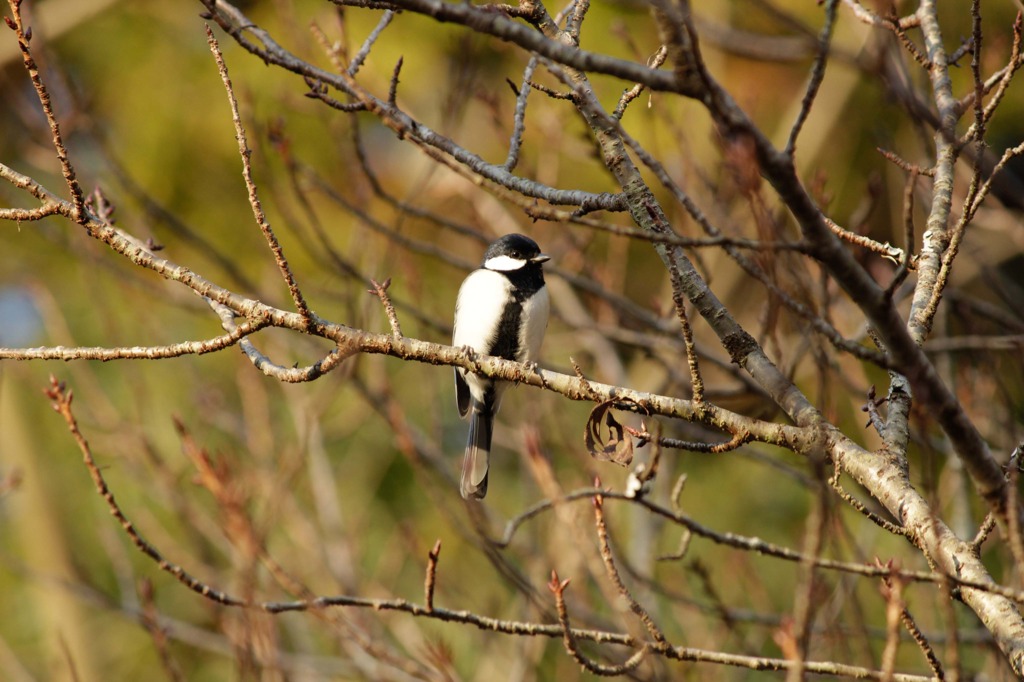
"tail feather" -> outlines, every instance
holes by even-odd
[[[465,452],[461,480],[461,496],[466,499],[481,499],[485,497],[488,485],[489,455],[491,444],[493,415],[473,409],[470,416],[470,424],[468,440]]]

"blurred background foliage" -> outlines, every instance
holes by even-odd
[[[220,498],[203,485],[183,443],[191,438],[222,467],[233,496],[265,551],[314,593],[421,599],[427,551],[442,539],[436,603],[500,618],[552,621],[545,582],[553,568],[573,581],[569,594],[582,622],[624,628],[594,560],[590,506],[578,502],[526,524],[497,560],[481,549],[475,523],[498,536],[504,522],[549,492],[589,485],[594,474],[621,490],[626,472],[590,459],[581,438],[589,407],[524,388],[509,394],[496,431],[497,463],[484,511],[463,508],[454,481],[466,428],[456,417],[450,370],[366,355],[311,384],[283,385],[259,374],[239,352],[154,362],[1,363],[0,377],[0,677],[7,679],[142,679],[158,669],[190,679],[400,679],[429,674],[467,679],[572,680],[582,675],[557,640],[505,637],[464,627],[354,610],[272,616],[218,607],[189,592],[132,549],[94,490],[67,430],[41,393],[51,372],[74,389],[76,413],[119,503],[163,554],[217,588],[263,600],[290,598],[246,543]],[[389,278],[406,336],[446,343],[458,284],[492,237],[510,231],[527,231],[554,257],[555,310],[541,364],[566,372],[572,357],[592,379],[686,397],[689,389],[678,340],[627,342],[626,332],[648,333],[633,314],[572,284],[581,277],[663,319],[673,320],[667,277],[650,245],[577,226],[537,221],[437,165],[365,114],[342,114],[306,97],[302,82],[221,40],[247,128],[263,205],[313,310],[330,320],[383,332],[388,324],[367,280]],[[288,309],[288,296],[249,209],[225,94],[204,36],[200,3],[51,0],[25,3],[39,61],[83,185],[102,188],[124,230],[162,245],[167,257],[226,287]],[[60,218],[0,227],[0,345],[155,345],[216,336],[221,330],[207,307],[189,291],[134,267]],[[932,142],[878,76],[880,64],[898,53],[890,40],[841,12],[827,78],[798,148],[798,165],[832,218],[850,229],[902,246],[903,173],[881,157],[878,146],[927,166]],[[779,656],[773,634],[791,608],[798,566],[696,540],[683,561],[656,562],[679,545],[679,532],[622,505],[609,511],[617,551],[670,636],[691,646]],[[420,121],[492,163],[505,160],[515,100],[526,59],[518,50],[412,14],[400,14],[377,42],[358,78],[383,95],[397,59],[403,58],[398,103]],[[822,10],[804,0],[695,3],[709,67],[764,130],[782,145],[801,99]],[[807,466],[790,453],[750,445],[726,456],[665,451],[657,491],[664,496],[684,471],[686,512],[710,527],[800,548],[812,495]],[[718,295],[837,426],[877,446],[860,410],[868,385],[886,378],[847,358],[820,361],[833,352],[784,311],[775,327],[765,322],[765,296],[723,252],[703,250],[698,262]],[[694,102],[646,92],[626,113],[624,124],[665,165],[728,235],[758,237],[752,212],[703,109]],[[518,173],[558,187],[615,192],[586,128],[569,104],[532,94]],[[10,32],[0,31],[0,160],[60,193],[62,182],[48,132]],[[825,603],[815,655],[873,666],[883,646],[884,604],[873,581],[827,575],[817,596]],[[309,25],[355,50],[378,22],[379,12],[302,0],[238,4],[292,52],[330,69]],[[956,287],[1023,319],[1020,215],[993,211],[968,238],[970,263]],[[1023,419],[1019,352],[975,358],[957,355],[946,366],[968,402],[1002,404],[980,428],[1000,452],[1020,441]],[[639,61],[659,47],[643,2],[593,3],[581,47]],[[934,434],[921,433],[912,473],[969,537],[981,516]],[[837,505],[824,552],[853,561],[898,556],[906,568],[926,568],[920,554]],[[712,362],[729,359],[699,322],[694,326],[716,403],[753,416],[771,417],[773,407]],[[323,343],[272,330],[258,335],[258,346],[281,365],[309,364],[329,350]],[[1008,57],[1013,3],[985,3],[985,72],[996,70]],[[1016,82],[989,130],[994,153],[1021,140],[1024,100]],[[467,236],[376,195],[355,154],[355,124],[371,168],[391,197],[477,232]],[[949,606],[919,585],[906,595],[923,627],[942,633]],[[655,663],[646,677],[745,679],[751,672]],[[963,654],[968,670],[994,670],[969,612],[962,612]],[[949,49],[972,29],[961,3],[942,3]],[[139,619],[151,606],[170,632],[169,664]],[[788,287],[818,278],[817,269],[787,256],[779,279]],[[856,308],[837,304],[833,321],[849,337],[862,333]],[[598,76],[593,83],[610,110],[628,84]],[[983,324],[952,305],[941,334]],[[555,478],[526,453],[529,434],[537,434]],[[680,234],[697,234],[683,210],[666,200]],[[715,440],[717,436],[666,422],[666,434]],[[894,266],[866,253],[863,259],[883,282]],[[927,94],[925,73],[903,61],[908,81]],[[961,96],[971,88],[966,56],[953,84]],[[921,671],[920,653],[907,646],[899,663]],[[24,198],[4,184],[1,205],[24,205]],[[796,237],[795,227],[779,213],[780,237]],[[138,595],[142,580],[153,582],[152,604]],[[508,576],[516,571],[530,586],[525,595]],[[778,61],[744,52],[778,49]],[[628,227],[628,215],[606,215],[603,219]]]

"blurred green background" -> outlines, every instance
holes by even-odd
[[[450,369],[360,356],[312,384],[283,385],[262,375],[234,348],[220,353],[151,362],[0,362],[0,656],[3,679],[148,679],[157,672],[186,679],[574,679],[584,676],[557,639],[507,637],[470,627],[355,609],[273,616],[217,606],[190,592],[132,548],[95,491],[65,425],[42,394],[51,373],[74,390],[76,416],[117,499],[141,532],[169,559],[215,587],[256,601],[297,598],[262,559],[269,557],[313,593],[421,600],[428,549],[442,539],[435,604],[504,619],[554,622],[545,584],[552,569],[574,580],[567,595],[579,625],[637,631],[612,594],[598,561],[589,502],[569,504],[524,525],[506,550],[484,549],[479,530],[498,538],[506,521],[552,490],[589,486],[595,474],[620,491],[627,472],[590,459],[581,440],[589,407],[524,387],[508,395],[496,431],[497,457],[486,507],[473,512],[462,505],[454,482],[465,433],[455,411]],[[302,79],[265,65],[216,30],[240,101],[263,205],[311,307],[328,320],[382,332],[389,327],[367,280],[388,278],[406,336],[447,343],[457,287],[494,235],[524,230],[554,256],[554,309],[541,364],[569,372],[572,357],[591,379],[686,397],[689,391],[679,340],[580,284],[623,298],[655,319],[674,320],[667,278],[651,246],[582,227],[528,219],[521,211],[437,165],[365,114],[342,114],[306,97]],[[227,101],[203,29],[201,4],[52,0],[24,3],[36,53],[83,187],[102,189],[124,231],[164,246],[162,255],[225,287],[287,309],[290,301],[248,204]],[[192,292],[133,266],[65,220],[0,225],[0,346],[155,346],[219,335],[218,321]],[[798,148],[798,168],[837,223],[901,247],[904,174],[877,154],[878,146],[927,166],[931,140],[878,75],[899,53],[890,40],[840,12],[833,62]],[[676,643],[779,657],[773,635],[792,612],[798,566],[696,540],[682,561],[657,562],[678,547],[680,531],[626,505],[609,503],[609,523],[628,581]],[[527,59],[518,49],[404,12],[383,32],[358,79],[384,97],[396,60],[404,58],[397,103],[416,119],[494,164],[506,156],[515,98]],[[734,1],[697,7],[708,66],[771,138],[783,144],[802,96],[822,9],[815,3]],[[792,454],[752,445],[724,456],[665,451],[655,493],[664,505],[678,474],[689,475],[682,508],[705,525],[799,549],[814,496],[810,469]],[[824,363],[831,349],[785,312],[775,327],[764,322],[764,295],[723,252],[702,250],[698,262],[716,292],[830,419],[867,446],[878,445],[859,409],[870,383],[885,387],[885,376],[846,358]],[[622,120],[727,234],[758,237],[750,203],[735,184],[707,115],[695,102],[644,92]],[[585,126],[569,104],[532,93],[518,174],[561,188],[616,192]],[[65,196],[50,137],[10,31],[0,32],[0,161]],[[827,573],[814,596],[821,602],[813,657],[877,667],[886,615],[876,583]],[[303,59],[332,68],[310,25],[355,53],[381,13],[305,1],[238,4],[258,24]],[[992,210],[968,239],[957,288],[1019,318],[1021,231],[1017,214]],[[1019,353],[957,358],[946,367],[971,411],[998,402],[978,423],[1000,453],[1020,440],[1022,419]],[[649,14],[639,3],[594,3],[584,26],[582,47],[642,61],[658,49]],[[982,514],[925,420],[912,473],[960,532],[973,533]],[[928,568],[914,549],[833,503],[823,552],[847,560],[897,557],[905,568]],[[713,399],[744,414],[778,419],[773,408],[734,377],[712,333],[694,322]],[[325,343],[274,330],[257,335],[256,345],[279,365],[309,365],[331,349]],[[984,70],[991,73],[1008,58],[1013,6],[986,7]],[[748,679],[761,674],[735,669],[654,662],[636,673],[644,679]],[[924,585],[906,594],[919,622],[942,642],[954,608]],[[1024,99],[1015,83],[989,129],[994,152],[1020,141]],[[970,613],[957,611],[966,668],[999,672]],[[227,485],[218,497],[204,486],[187,454],[188,437],[210,454]],[[816,267],[788,255],[779,261],[781,285],[794,291],[819,277]],[[961,3],[942,4],[949,49],[972,29]],[[400,209],[377,194],[355,155],[355,123],[370,166],[389,196],[430,215]],[[841,300],[832,310],[834,324],[849,337],[863,332],[856,308]],[[980,318],[956,314],[940,321],[940,334],[985,329]],[[594,76],[595,89],[610,110],[628,84]],[[155,612],[169,635],[166,658],[140,620]],[[696,226],[657,188],[679,233],[696,236]],[[721,436],[666,422],[665,435],[720,441]],[[27,196],[4,184],[0,206],[33,206]],[[906,79],[927,98],[925,74],[903,58]],[[889,281],[892,264],[858,253],[881,281]],[[923,672],[920,652],[903,646],[899,665]],[[968,56],[953,74],[958,95],[969,91]],[[738,51],[770,48],[785,55],[773,63]],[[782,238],[797,234],[769,199]],[[138,596],[143,580],[153,582],[153,602]],[[626,215],[601,215],[607,222],[628,227]],[[525,443],[539,435],[540,464]],[[537,81],[559,86],[538,68]]]

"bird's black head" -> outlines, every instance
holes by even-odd
[[[504,236],[491,244],[484,255],[483,268],[504,272],[509,272],[529,268],[540,268],[541,264],[547,261],[550,257],[542,253],[537,243],[524,235],[513,233]]]

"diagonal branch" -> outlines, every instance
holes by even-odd
[[[202,0],[216,22],[244,48],[265,61],[317,82],[329,85],[361,102],[387,126],[403,139],[409,140],[425,151],[438,152],[454,160],[478,176],[499,184],[527,196],[547,201],[553,204],[578,206],[588,211],[599,210],[622,211],[625,206],[623,196],[604,193],[594,193],[576,190],[561,190],[512,174],[504,166],[489,163],[414,119],[390,102],[376,97],[358,85],[354,78],[347,73],[334,74],[309,64],[283,48],[265,31],[252,22],[238,9],[224,0]],[[254,37],[260,44],[253,43],[248,36]]]
[[[239,114],[238,105],[230,78],[218,44],[209,26],[205,25],[205,29],[209,46],[214,57],[227,94],[243,167],[243,176],[248,192],[248,197],[256,221],[264,235],[299,313],[305,319],[310,319],[311,313],[290,269],[282,248],[265,215],[252,177],[251,162],[251,150],[248,145],[245,130]]]
[[[1005,482],[1000,468],[988,446],[956,397],[945,384],[901,318],[891,299],[844,247],[828,226],[820,209],[796,174],[791,157],[776,149],[755,124],[708,72],[702,61],[694,59],[706,88],[701,99],[725,136],[747,137],[754,144],[761,173],[774,188],[799,225],[815,256],[864,313],[884,343],[886,351],[909,380],[923,404],[929,408],[952,442],[982,497],[1001,514],[1005,514]],[[689,30],[689,41],[696,46],[696,35],[688,18],[679,19]]]

